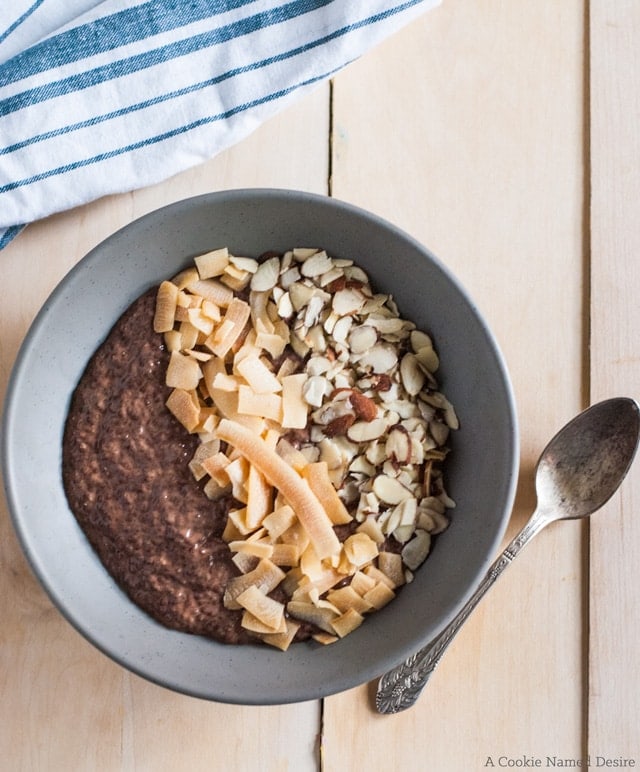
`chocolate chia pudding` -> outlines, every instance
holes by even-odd
[[[164,384],[168,355],[161,338],[152,328],[156,290],[144,294],[122,316],[89,363],[73,395],[64,435],[63,454],[63,481],[69,503],[79,523],[107,570],[136,604],[166,626],[232,643],[242,643],[251,639],[241,627],[239,613],[225,608],[221,598],[229,578],[239,573],[231,561],[231,554],[221,536],[230,499],[208,500],[189,471],[188,464],[198,443],[197,437],[188,434],[164,407],[169,390]]]

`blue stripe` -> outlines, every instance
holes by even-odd
[[[213,86],[232,78],[242,75],[297,56],[327,43],[351,31],[354,27],[345,27],[324,37],[282,53],[272,56],[245,66],[235,68],[210,79],[170,92],[158,96],[121,109],[100,115],[41,134],[6,147],[0,147],[0,155],[6,155],[23,148],[49,139],[126,115]]]
[[[10,241],[14,238],[24,229],[25,225],[16,225],[5,229],[4,231],[0,230],[0,250],[7,246]]]
[[[32,15],[35,10],[45,1],[43,0],[36,0],[23,14],[0,35],[0,45],[7,38],[28,18]]]
[[[147,3],[106,16],[51,37],[29,48],[12,59],[10,63],[0,68],[0,86],[101,53],[213,16],[251,4],[256,0],[191,0],[188,4],[177,0],[152,0]],[[38,0],[33,8],[37,7],[43,0]]]
[[[27,106],[75,91],[82,90],[112,79],[133,73],[178,57],[252,33],[266,27],[271,26],[307,13],[319,7],[329,5],[334,0],[297,0],[279,8],[262,12],[241,21],[173,43],[75,75],[57,82],[50,83],[21,93],[0,102],[0,116],[14,112]]]
[[[309,79],[237,106],[219,114],[204,117],[183,126],[177,127],[161,134],[81,160],[66,164],[32,176],[25,179],[12,182],[0,187],[0,194],[55,176],[110,159],[175,137],[206,125],[226,119],[253,108],[279,99],[294,91],[321,81],[332,76],[340,67],[318,76]]]

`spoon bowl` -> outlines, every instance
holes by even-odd
[[[597,404],[585,410],[568,423],[548,444],[541,454],[536,473],[536,490],[538,501],[538,509],[548,511],[551,519],[574,519],[589,516],[603,506],[616,491],[627,473],[635,453],[640,432],[640,411],[636,402],[628,398],[614,398]]]
[[[453,619],[435,639],[402,663],[381,677],[376,694],[376,707],[380,713],[395,713],[406,709],[414,704],[436,667],[448,645],[484,595],[520,551],[542,528],[557,520],[587,517],[602,507],[614,494],[627,474],[636,452],[640,436],[640,407],[634,399],[622,397],[606,400],[589,407],[569,422],[555,435],[542,452],[536,468],[537,507],[528,522],[493,564],[472,596]]]

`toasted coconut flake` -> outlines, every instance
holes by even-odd
[[[360,532],[356,532],[346,539],[343,546],[344,553],[351,564],[358,568],[365,566],[378,556],[378,547],[375,541],[369,537],[366,533]]]
[[[200,279],[207,279],[222,274],[229,263],[229,253],[227,248],[220,248],[195,257],[194,260]]]
[[[293,617],[299,620],[313,624],[329,634],[333,634],[336,632],[332,626],[332,621],[338,617],[338,614],[330,608],[320,608],[310,602],[292,600],[288,602],[286,608],[288,613]]]
[[[172,351],[166,373],[166,385],[170,387],[189,391],[196,389],[202,374],[198,361],[177,351]]]
[[[230,490],[230,485],[226,486],[222,486],[215,480],[211,477],[204,486],[203,491],[209,500],[215,500],[227,494]]]
[[[361,596],[363,596],[377,584],[376,579],[367,575],[361,571],[356,571],[353,575],[349,586]]]
[[[217,428],[219,438],[229,443],[242,452],[252,464],[256,466],[268,481],[282,492],[294,510],[311,539],[318,556],[322,559],[338,553],[340,549],[340,543],[332,528],[329,517],[308,486],[291,467],[278,456],[261,438],[257,437],[240,424],[223,419]]]
[[[282,633],[278,633],[264,634],[259,637],[267,644],[276,647],[282,651],[286,651],[294,639],[297,632],[300,627],[300,624],[290,619],[286,619],[286,632]]]
[[[253,391],[258,394],[267,394],[282,391],[282,386],[280,382],[269,368],[265,365],[263,361],[254,355],[243,358],[237,365],[238,372],[243,376]]]
[[[205,342],[205,344],[217,357],[224,358],[234,344],[243,332],[245,326],[250,316],[250,307],[246,302],[234,297],[229,303],[223,322],[215,329],[210,337]]]
[[[306,427],[308,415],[308,407],[303,398],[303,386],[307,378],[306,374],[302,373],[297,373],[284,376],[282,379],[282,427],[288,429],[302,429]]]
[[[260,541],[238,540],[232,540],[227,544],[232,552],[240,552],[251,555],[261,559],[271,559],[273,552],[273,545],[271,544]]]
[[[297,520],[286,530],[282,533],[280,538],[283,544],[294,544],[302,555],[310,542],[309,535],[300,522]]]
[[[243,415],[256,416],[269,419],[278,422],[282,421],[282,399],[280,395],[271,393],[269,394],[257,394],[248,386],[241,384],[238,389],[238,412]]]
[[[374,588],[365,593],[364,598],[373,607],[378,610],[382,608],[395,598],[395,594],[389,586],[383,582],[378,582]]]
[[[282,355],[289,340],[289,336],[283,337],[276,333],[258,332],[256,339],[256,346],[266,351],[275,359]]]
[[[276,446],[276,453],[288,464],[300,474],[309,463],[307,457],[284,437],[280,437]]]
[[[271,559],[276,565],[281,566],[293,567],[298,565],[300,561],[300,551],[297,545],[293,544],[277,543],[273,545],[273,550],[271,555]]]
[[[332,620],[331,626],[341,639],[352,632],[364,622],[364,616],[354,609],[350,608],[340,616]]]
[[[308,464],[303,468],[302,473],[313,493],[323,505],[328,516],[333,524],[343,524],[351,522],[352,518],[331,482],[328,471],[328,466],[326,462],[322,461]]]
[[[266,481],[263,475],[259,472],[255,466],[250,464],[247,483],[247,525],[251,528],[256,528],[261,525],[266,516],[271,512],[273,499],[273,489]]]
[[[223,308],[229,307],[234,298],[233,290],[226,286],[216,279],[206,279],[191,282],[187,287],[191,292],[208,300]]]
[[[291,507],[286,504],[275,509],[265,517],[263,524],[272,539],[276,540],[289,528],[293,525],[296,520],[295,513]]]
[[[339,637],[338,636],[329,634],[324,632],[320,632],[313,635],[312,637],[314,641],[323,645],[329,645],[338,641]]]
[[[174,416],[185,428],[189,432],[194,432],[199,423],[200,419],[200,410],[199,403],[194,391],[179,388],[175,388],[170,394],[166,402],[166,406]]]
[[[382,530],[378,521],[375,517],[367,517],[358,527],[356,530],[360,533],[364,533],[378,545],[381,545],[385,539],[385,535]]]
[[[163,281],[158,288],[153,325],[154,331],[158,333],[163,333],[172,330],[175,322],[175,316],[177,300],[179,291],[177,286],[173,283],[169,281]]]
[[[265,594],[255,585],[251,585],[236,597],[236,602],[245,609],[266,626],[273,632],[282,632],[284,623],[284,605]]]
[[[350,585],[333,590],[327,594],[327,600],[332,604],[337,607],[340,612],[344,613],[352,608],[361,614],[369,612],[373,607]]]
[[[241,608],[241,605],[236,600],[239,595],[254,584],[260,592],[267,594],[273,591],[285,578],[285,573],[276,565],[271,561],[267,559],[261,559],[254,570],[247,573],[231,579],[228,584],[225,590],[223,601],[226,608],[235,609]]]

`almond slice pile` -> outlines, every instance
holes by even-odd
[[[225,605],[242,613],[242,626],[264,642],[286,651],[303,622],[320,630],[314,638],[325,645],[343,637],[363,623],[365,615],[386,605],[428,556],[432,536],[448,526],[447,510],[455,505],[445,491],[440,465],[446,456],[449,432],[459,427],[454,408],[438,388],[435,375],[440,363],[429,336],[401,317],[391,296],[374,292],[365,272],[350,260],[333,258],[321,249],[293,249],[281,255],[268,253],[259,260],[236,256],[223,248],[195,257],[195,264],[158,288],[153,330],[163,334],[170,357],[165,381],[172,390],[166,405],[188,432],[199,434],[200,444],[188,466],[210,499],[231,495],[234,500],[223,535],[241,574],[230,581],[223,596]],[[284,603],[271,596],[277,587]]]

